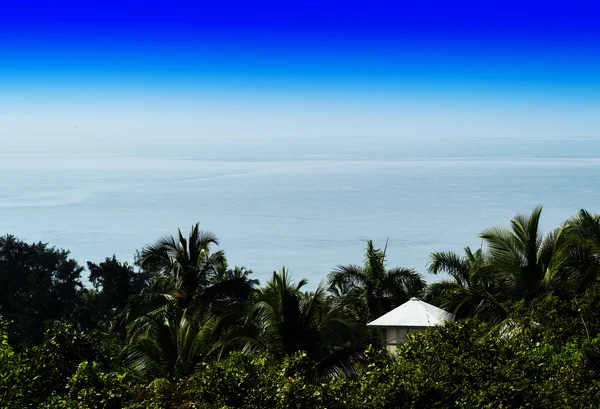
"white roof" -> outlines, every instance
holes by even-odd
[[[393,327],[426,327],[443,324],[447,321],[451,321],[454,318],[452,314],[416,298],[411,298],[409,301],[391,311],[366,325],[370,326]]]

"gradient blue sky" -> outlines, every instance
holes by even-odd
[[[296,3],[280,1],[163,2],[139,1],[65,2],[5,1],[0,10],[0,138],[80,136],[68,126],[75,117],[100,137],[128,126],[141,135],[145,133],[232,137],[257,136],[337,136],[367,134],[431,137],[483,136],[600,137],[600,5],[581,2],[456,2],[442,1],[396,2],[305,1]],[[109,117],[112,125],[100,124]]]

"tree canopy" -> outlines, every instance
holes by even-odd
[[[100,262],[87,262],[88,280],[81,279],[85,269],[69,256],[69,252],[43,243],[26,243],[10,235],[0,237],[0,407],[73,408],[263,408],[359,408],[586,407],[600,399],[600,215],[583,210],[544,235],[540,228],[542,208],[537,206],[528,216],[517,214],[507,226],[483,229],[480,249],[465,248],[463,255],[447,251],[432,252],[427,271],[440,279],[429,283],[413,268],[386,266],[387,245],[377,249],[371,240],[366,243],[364,265],[340,265],[328,273],[326,283],[311,288],[305,279],[295,280],[286,268],[276,271],[262,286],[249,268],[229,265],[215,235],[193,225],[188,235],[167,236],[141,249],[133,266],[109,256]],[[456,314],[456,322],[410,334],[391,356],[377,335],[365,325],[413,297],[419,297]]]
[[[28,244],[11,235],[0,237],[0,315],[14,323],[11,327],[13,335],[20,342],[28,345],[32,345],[41,342],[44,329],[44,323],[49,320],[68,319],[76,303],[78,292],[82,288],[81,275],[83,268],[74,260],[69,257],[69,252],[51,247],[42,242]]]

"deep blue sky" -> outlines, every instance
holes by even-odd
[[[0,8],[0,106],[21,110],[57,110],[61,105],[96,108],[99,104],[135,107],[141,101],[157,100],[156,110],[166,113],[173,104],[188,108],[210,105],[216,115],[236,117],[245,107],[255,107],[257,116],[267,116],[271,108],[289,104],[285,115],[293,117],[299,106],[318,106],[314,112],[304,112],[317,130],[323,106],[335,105],[336,121],[354,115],[367,105],[382,122],[391,122],[388,131],[384,126],[376,132],[393,134],[403,131],[402,122],[394,122],[394,112],[412,110],[410,116],[444,121],[449,115],[460,119],[439,127],[458,126],[472,116],[489,118],[466,133],[486,133],[485,124],[506,122],[518,127],[525,108],[540,119],[565,115],[558,123],[544,123],[535,133],[540,137],[556,127],[556,134],[596,135],[597,125],[594,114],[600,98],[600,5],[580,2],[464,2],[436,1],[390,2],[368,1],[290,2],[280,1],[162,2],[140,1],[65,2],[5,1]],[[422,118],[407,125],[407,134],[425,134],[436,129],[417,129]],[[343,133],[349,130],[326,123],[324,132]],[[271,130],[267,118],[262,127],[278,133],[286,121]],[[529,132],[535,130],[535,119],[525,124]],[[375,121],[372,117],[364,123],[363,130]]]

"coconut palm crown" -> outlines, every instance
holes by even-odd
[[[363,266],[353,265],[339,266],[328,275],[328,283],[331,293],[339,295],[339,301],[354,311],[359,321],[371,321],[407,301],[412,297],[420,295],[426,284],[421,275],[413,269],[398,267],[390,269],[386,269],[386,255],[387,243],[384,249],[376,249],[369,239],[365,253],[365,261]]]

